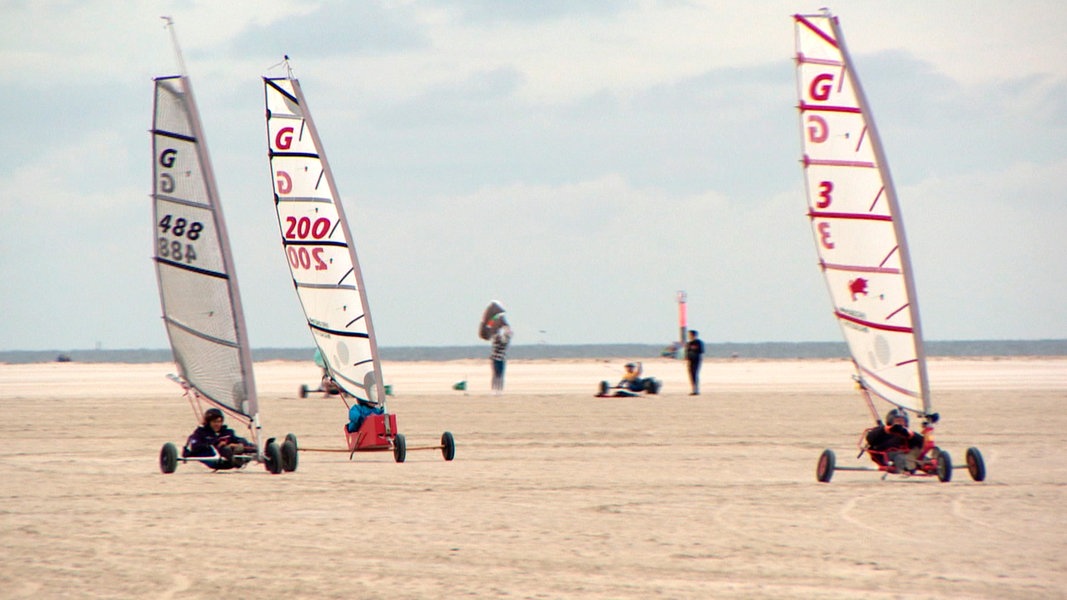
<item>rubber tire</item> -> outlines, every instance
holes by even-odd
[[[175,445],[168,442],[162,446],[159,459],[160,471],[165,474],[170,474],[175,472],[177,465],[177,449]]]
[[[824,483],[829,483],[833,476],[836,463],[836,457],[834,452],[830,449],[825,449],[820,456],[817,465],[817,472],[816,470],[817,481]]]
[[[949,453],[943,450],[939,452],[937,468],[937,475],[940,482],[946,483],[951,481],[953,467],[951,457]]]
[[[986,477],[986,470],[983,457],[978,448],[974,447],[970,447],[966,452],[966,460],[969,473],[973,480],[979,482],[984,481]]]
[[[455,456],[455,443],[454,438],[451,432],[445,431],[442,435],[441,439],[442,449],[442,454],[445,461],[452,461]]]
[[[285,440],[287,442],[292,442],[293,446],[297,448],[298,448],[297,437],[292,433],[287,433]]]
[[[403,463],[406,458],[406,441],[403,434],[399,433],[395,435],[393,446],[393,454],[396,463]]]
[[[307,398],[308,392],[309,391],[307,385],[302,384],[299,391],[299,396],[302,400],[303,399]]]
[[[658,380],[650,377],[646,384],[646,389],[648,393],[654,395],[658,394],[661,387],[661,382]]]
[[[599,396],[606,396],[610,387],[609,381],[601,381],[599,388]]]
[[[265,469],[272,474],[280,474],[283,470],[281,451],[276,442],[270,440],[265,449]]]
[[[298,449],[294,441],[288,439],[281,445],[280,458],[283,472],[293,472],[297,470],[298,464]]]

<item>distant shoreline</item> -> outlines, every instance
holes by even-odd
[[[964,357],[1067,356],[1067,340],[999,340],[931,341],[925,345],[928,357]],[[58,362],[107,363],[140,363],[171,362],[173,358],[170,349],[89,349],[85,350],[22,350],[0,351],[0,363],[14,364]],[[706,358],[754,358],[787,359],[848,358],[845,342],[756,342],[752,343],[706,343]],[[509,359],[524,359],[653,358],[662,356],[668,345],[644,344],[592,344],[558,345],[537,344],[533,345],[514,345],[509,352]],[[381,347],[381,358],[390,361],[439,361],[487,358],[488,344],[464,346]],[[285,360],[290,361],[312,361],[313,347],[299,348],[254,348],[253,361]]]

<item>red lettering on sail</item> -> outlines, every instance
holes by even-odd
[[[276,147],[281,150],[288,150],[291,146],[292,140],[292,136],[294,129],[291,127],[285,127],[280,129],[276,135],[275,142]]]
[[[831,197],[831,193],[834,187],[832,181],[821,181],[819,185],[819,194],[820,200],[816,202],[816,208],[823,209],[829,207],[832,201]]]
[[[828,73],[821,73],[813,79],[809,88],[809,94],[811,98],[817,101],[824,101],[828,100],[832,91],[833,75]]]
[[[809,124],[807,129],[809,140],[813,143],[821,143],[826,141],[828,137],[828,125],[822,117],[817,115],[808,115],[807,120]]]
[[[820,242],[822,246],[828,249],[832,249],[836,246],[833,241],[831,241],[830,223],[826,222],[822,222],[817,225],[817,227],[819,234]]]
[[[292,190],[292,180],[289,174],[284,171],[277,171],[276,176],[277,189],[278,193],[284,195],[290,193]]]

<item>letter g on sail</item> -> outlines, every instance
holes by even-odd
[[[826,141],[828,137],[828,125],[823,117],[816,115],[807,115],[808,128],[807,128],[809,140],[813,143],[821,143]]]
[[[276,174],[277,193],[281,195],[289,194],[292,190],[292,180],[289,174],[285,171],[278,170]]]
[[[834,75],[827,73],[819,73],[812,81],[809,88],[809,94],[813,100],[820,101],[827,101],[831,94]]]
[[[167,148],[160,153],[159,160],[160,165],[169,169],[175,165],[177,152],[174,148]],[[160,188],[163,193],[172,193],[175,189],[175,183],[173,177],[170,173],[160,173]]]
[[[159,159],[160,165],[167,168],[171,168],[175,164],[177,151],[172,148],[167,148],[161,152]]]
[[[291,147],[293,130],[293,127],[284,127],[277,132],[275,139],[275,146],[281,150],[286,150]]]

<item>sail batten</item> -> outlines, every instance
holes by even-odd
[[[925,414],[930,412],[928,380],[913,279],[900,211],[880,139],[836,18],[826,12],[814,15],[795,15],[797,92],[802,144],[802,161],[808,205],[808,217],[821,269],[833,304],[833,312],[852,355],[861,384],[874,395],[906,409]]]
[[[310,331],[331,376],[344,393],[365,403],[380,404],[385,400],[380,361],[364,284],[348,222],[316,128],[308,110],[299,82],[293,78],[264,78],[268,148],[276,211],[286,258]]]

